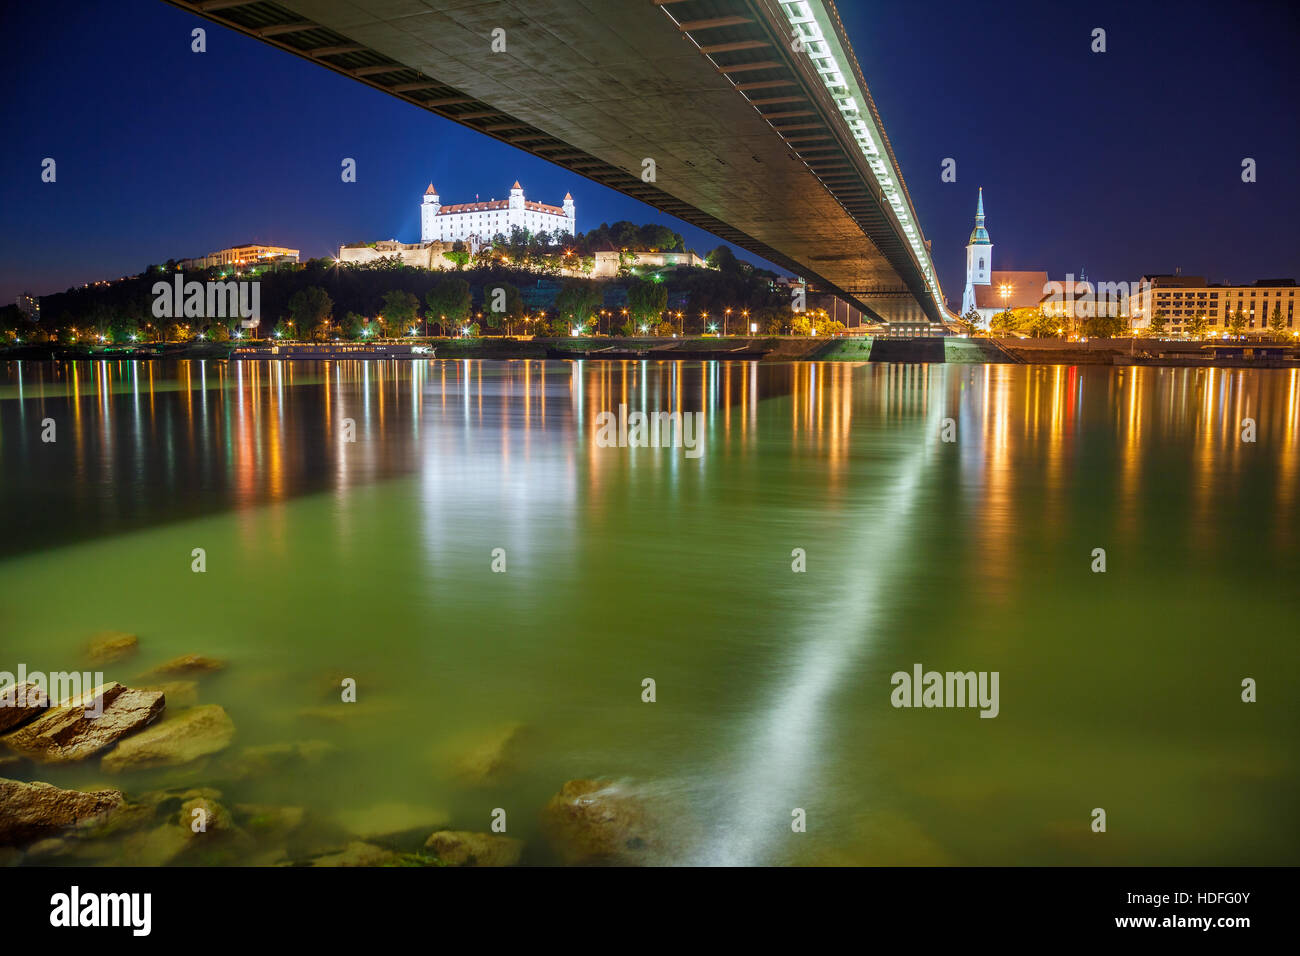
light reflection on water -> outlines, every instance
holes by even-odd
[[[89,634],[110,627],[140,633],[142,656],[109,676],[128,681],[147,666],[184,652],[216,653],[232,663],[202,694],[231,711],[242,745],[321,737],[341,747],[341,763],[316,774],[243,783],[242,800],[304,804],[325,814],[393,800],[438,807],[461,829],[484,829],[489,809],[506,805],[534,863],[550,859],[536,836],[536,811],[566,778],[607,776],[684,802],[686,844],[665,862],[1294,863],[1297,705],[1293,645],[1299,372],[1279,370],[713,363],[432,361],[413,363],[11,363],[0,366],[0,475],[7,505],[1,516],[0,668],[70,669]],[[1002,715],[891,709],[889,675],[917,663],[942,670],[1000,670]],[[618,407],[705,412],[705,453],[597,446],[595,416]],[[511,720],[531,728],[517,771],[488,789],[467,787],[446,770],[447,741]],[[357,720],[319,721],[321,675],[355,671],[368,710]],[[37,778],[77,786],[102,779],[96,767],[43,772]],[[1086,828],[1095,805],[1123,822],[1099,841]],[[1262,679],[1258,705],[1238,701],[1242,676]],[[209,573],[189,573],[190,548],[207,547]],[[808,810],[809,833],[790,833],[792,808]],[[1107,549],[1107,574],[1088,571],[1095,547]],[[791,573],[792,548],[807,550],[808,572]],[[645,676],[659,683],[655,705],[639,700]],[[509,555],[506,575],[489,571],[495,547]],[[940,442],[942,419],[954,419],[958,442]],[[1245,417],[1257,421],[1257,442],[1239,440]],[[55,419],[58,441],[41,442],[42,419]]]

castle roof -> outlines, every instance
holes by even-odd
[[[972,232],[968,241],[968,245],[976,244],[983,245],[991,245],[991,241],[984,224],[985,217],[982,200],[982,187],[980,187],[977,208],[975,227]]]
[[[522,190],[522,186],[520,184],[518,180],[513,183],[512,189],[518,189]]]
[[[509,209],[509,200],[493,200],[489,201],[454,204],[440,206],[438,216],[444,215]],[[537,202],[525,201],[524,206],[526,210],[564,217],[566,213],[561,207]]]
[[[459,213],[505,209],[509,208],[509,200],[494,200],[488,201],[441,205],[438,215],[446,215],[452,213]]]
[[[566,201],[571,201],[573,198],[570,193],[566,191],[566,193],[564,199]]]
[[[437,195],[437,191],[431,182],[426,191],[425,195]]]

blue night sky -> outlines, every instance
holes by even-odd
[[[1185,3],[1091,2],[884,3],[842,0],[840,11],[895,148],[950,302],[960,299],[977,186],[983,186],[997,269],[1045,269],[1055,278],[1084,267],[1091,279],[1128,280],[1177,268],[1218,281],[1297,276],[1300,155],[1296,118],[1298,5],[1287,2]],[[431,179],[446,202],[503,196],[518,177],[530,198],[556,203],[569,190],[577,200],[579,230],[620,219],[668,222],[703,254],[718,240],[619,194],[328,71],[153,0],[44,0],[40,4],[4,5],[0,25],[7,147],[0,153],[0,303],[27,289],[42,294],[249,240],[300,248],[304,257],[332,254],[342,242],[385,238],[418,241],[417,202]],[[208,25],[208,53],[191,54],[189,30]],[[339,163],[344,156],[357,158],[359,182],[342,184]],[[1108,53],[1090,53],[1090,33],[1098,25],[1107,29]],[[40,163],[47,156],[57,159],[57,184],[40,182]],[[1258,161],[1258,182],[1241,182],[1242,157]],[[956,158],[958,181],[940,182],[943,158]]]

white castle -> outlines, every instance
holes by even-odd
[[[509,237],[514,225],[535,234],[545,231],[552,236],[576,233],[576,213],[573,197],[567,191],[561,207],[526,200],[520,183],[515,180],[508,199],[443,205],[432,182],[427,188],[421,206],[421,243],[465,241],[474,236],[485,242],[498,234]]]

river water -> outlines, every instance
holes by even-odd
[[[139,655],[101,669],[127,684],[161,661],[190,652],[222,658],[227,669],[201,681],[200,702],[222,704],[238,728],[234,747],[323,739],[338,749],[320,765],[250,777],[228,799],[299,806],[341,820],[376,806],[413,808],[454,829],[486,830],[500,808],[531,863],[555,860],[538,831],[538,811],[567,779],[606,778],[655,806],[670,837],[655,862],[728,864],[1295,864],[1300,843],[1300,680],[1297,675],[1300,371],[1276,370],[849,364],[425,361],[304,363],[0,363],[0,671],[86,669],[85,643],[105,628],[139,634]],[[598,420],[617,409],[702,411],[702,450],[602,446]],[[893,707],[891,675],[926,670],[998,674],[996,707]],[[112,775],[88,765],[4,771],[65,786],[144,788],[205,782],[203,766]],[[457,752],[517,725],[509,760],[486,780],[465,780]],[[357,680],[357,703],[339,700],[342,676]],[[1256,702],[1242,702],[1245,679],[1256,681]],[[1106,811],[1106,833],[1093,832],[1096,808]]]

